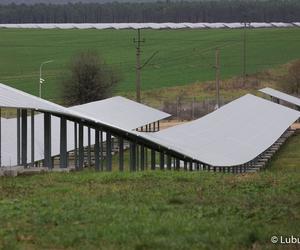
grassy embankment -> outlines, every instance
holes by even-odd
[[[269,242],[272,235],[299,236],[300,219],[299,215],[300,205],[300,171],[299,167],[300,157],[300,134],[292,137],[270,164],[268,169],[262,173],[243,175],[219,174],[196,172],[192,173],[159,171],[138,173],[96,173],[91,170],[77,173],[63,174],[55,173],[22,177],[0,179],[0,248],[5,249],[171,249],[278,249]]]

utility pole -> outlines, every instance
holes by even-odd
[[[247,27],[249,23],[248,24],[245,20],[244,24],[243,33],[243,83],[245,86],[246,82],[247,66],[246,64],[247,60]]]
[[[146,41],[143,39],[141,39],[141,33],[139,28],[138,31],[138,35],[137,39],[135,38],[134,37],[134,42],[136,45],[136,100],[137,102],[141,102],[141,68],[142,70],[141,63],[141,43],[143,43]]]
[[[142,65],[141,62],[141,43],[145,43],[145,39],[141,39],[141,32],[139,28],[138,31],[138,37],[133,40],[136,45],[136,101],[140,103],[141,101],[141,70],[155,57],[158,52],[159,51],[155,51]]]
[[[220,62],[219,55],[220,53],[219,48],[216,48],[215,55],[215,69],[216,85],[216,108],[217,110],[220,106],[220,82],[219,84],[220,76]]]

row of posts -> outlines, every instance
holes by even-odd
[[[160,121],[156,121],[158,122],[154,122],[141,127],[135,130],[142,132],[158,132],[160,129]]]
[[[167,152],[163,150],[157,150],[151,149],[132,140],[129,144],[129,171],[142,171],[149,168],[149,162],[148,158],[150,155],[150,169],[154,170],[158,167],[162,170],[166,169],[169,170],[173,169],[178,171],[182,168],[187,171],[195,171],[200,170],[216,172],[230,172],[234,173],[246,171],[246,167],[242,166],[234,168],[220,168],[214,167],[194,161],[172,156]],[[113,145],[116,137],[118,142],[118,159],[119,171],[124,171],[124,148],[125,150],[124,138],[113,136],[110,131],[104,131],[98,128],[94,128],[88,127],[87,165],[92,166],[91,147],[91,129],[95,129],[94,160],[95,169],[99,171],[112,171],[112,157]],[[27,154],[28,137],[27,133],[28,125],[28,111],[25,109],[17,109],[17,165],[32,166],[38,165],[35,161],[35,111],[30,109],[31,133],[31,156],[30,163],[28,163]],[[84,130],[84,121],[74,121],[74,165],[77,170],[83,169],[85,163]],[[54,167],[53,158],[51,152],[51,113],[44,113],[44,157],[43,166],[50,168]],[[67,168],[69,165],[69,153],[67,150],[67,118],[61,116],[60,121],[60,168]],[[159,121],[152,128],[159,128]],[[1,142],[0,144],[0,166],[1,164]],[[0,143],[1,141],[1,121],[0,123]],[[107,136],[105,142],[103,137],[104,133]],[[105,150],[104,150],[103,143],[105,143]],[[157,159],[159,163],[157,167]],[[0,111],[1,116],[1,108]]]

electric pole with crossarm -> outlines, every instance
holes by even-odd
[[[135,38],[134,37],[134,42],[136,45],[136,100],[137,102],[141,102],[141,65],[141,43],[144,43],[145,41],[145,39],[141,39],[141,33],[139,28],[138,30],[138,35],[137,39]]]
[[[136,45],[136,101],[140,103],[141,101],[141,71],[155,56],[158,52],[159,51],[155,51],[142,65],[141,62],[141,43],[145,43],[145,39],[141,39],[141,32],[139,28],[138,31],[138,37],[133,40]]]

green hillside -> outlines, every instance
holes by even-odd
[[[135,69],[135,49],[132,38],[137,34],[135,30],[32,30],[0,29],[0,81],[37,95],[38,88],[38,72],[40,63],[50,59],[56,60],[54,62],[45,66],[43,76],[46,80],[44,91],[46,98],[59,99],[60,91],[60,79],[65,73],[67,63],[74,53],[87,49],[98,50],[108,62],[119,68],[123,75],[123,80],[116,91],[134,91]],[[243,45],[242,40],[243,30],[217,29],[219,30],[143,30],[142,34],[146,41],[143,45],[143,59],[145,60],[156,51],[160,51],[152,62],[143,69],[142,78],[142,86],[144,90],[172,86],[183,85],[199,81],[212,80],[214,76],[214,71],[212,67],[214,60],[214,47],[221,47],[221,75],[223,79],[242,74],[242,65]],[[247,37],[247,72],[251,73],[283,64],[300,57],[300,29],[296,28],[288,29],[253,29],[248,31]]]
[[[300,134],[291,137],[271,163],[268,170],[262,173],[241,175],[199,172],[149,171],[137,173],[96,173],[91,170],[78,173],[51,173],[40,175],[11,178],[2,176],[0,184],[0,249],[157,249],[282,249],[284,245],[272,244],[270,240],[273,235],[286,237],[299,235],[300,183],[299,161],[300,153]],[[297,249],[296,245],[291,244],[285,249]]]

